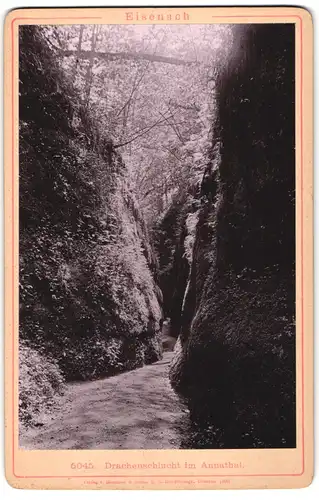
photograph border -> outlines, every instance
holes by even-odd
[[[6,53],[5,62],[5,204],[6,304],[5,308],[6,338],[6,444],[7,478],[11,484],[21,484],[17,479],[26,484],[26,479],[115,478],[150,478],[225,477],[255,478],[294,477],[299,478],[298,484],[303,485],[302,475],[308,484],[313,469],[312,450],[313,431],[312,404],[312,384],[313,360],[311,355],[313,342],[312,319],[313,310],[312,297],[312,243],[313,237],[312,216],[312,80],[308,80],[312,72],[312,25],[310,13],[302,8],[290,7],[202,7],[198,8],[186,7],[132,7],[124,7],[49,9],[20,9],[10,12],[6,19],[5,34]],[[300,266],[296,277],[297,297],[296,303],[297,313],[299,304],[299,318],[297,329],[300,339],[297,343],[297,399],[301,401],[299,421],[297,417],[297,431],[300,435],[296,448],[298,452],[300,442],[300,469],[287,473],[198,474],[182,475],[167,474],[115,475],[71,475],[31,475],[18,473],[16,460],[17,448],[17,332],[18,328],[17,317],[18,297],[17,293],[18,251],[18,200],[17,193],[18,159],[17,153],[18,135],[17,71],[18,27],[24,24],[107,24],[105,16],[112,15],[112,10],[121,13],[128,11],[165,11],[169,10],[190,12],[196,10],[209,11],[214,19],[226,24],[249,18],[251,23],[268,22],[281,19],[295,24],[296,44],[296,186],[297,196],[296,219],[297,231],[296,266]],[[81,453],[102,453],[92,450],[81,450]],[[224,11],[224,15],[214,15],[214,11]],[[127,23],[128,24],[153,24],[149,22]],[[154,24],[176,24],[178,23],[159,23],[154,20]],[[306,116],[311,118],[306,127]],[[128,483],[126,487],[139,487]],[[60,450],[53,453],[68,453]],[[307,322],[307,335],[305,335],[305,326]],[[23,450],[23,454],[34,453]],[[156,484],[155,488],[166,486]],[[127,454],[124,450],[116,453]],[[200,453],[197,449],[190,453]],[[211,454],[220,450],[210,450]],[[227,486],[217,485],[218,489]],[[188,20],[180,24],[189,24]],[[89,15],[76,16],[81,13]],[[239,11],[232,16],[234,10]],[[94,16],[98,11],[102,14]],[[281,454],[288,450],[282,449]],[[259,11],[269,11],[265,14]],[[110,24],[125,24],[116,22]]]

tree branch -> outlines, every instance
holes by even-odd
[[[168,105],[172,105],[175,108],[180,108],[186,110],[199,112],[200,110],[200,108],[194,103],[190,105],[184,105],[170,99],[168,103]]]
[[[161,116],[163,116],[170,127],[171,127],[175,134],[182,144],[184,144],[185,143],[180,133],[171,111],[169,108],[170,113],[171,113],[169,117],[165,118],[163,114],[160,111]],[[169,118],[172,118],[173,124],[171,122],[170,124]]]
[[[125,52],[121,52],[115,53],[109,52],[93,51],[83,50],[79,53],[73,50],[65,50],[61,52],[65,56],[72,56],[77,55],[83,59],[89,59],[92,57],[103,59],[107,61],[111,61],[119,59],[132,60],[147,60],[153,62],[165,63],[169,64],[178,65],[183,65],[200,64],[195,61],[187,61],[176,58],[168,57],[153,54],[141,53]]]
[[[129,144],[138,138],[144,135],[154,128],[156,126],[166,121],[166,116],[164,119],[160,119],[154,123],[149,127],[145,127],[139,130],[136,135],[124,142],[113,146],[113,149],[117,149],[118,148]]]
[[[116,114],[116,117],[119,116],[130,102],[134,94],[138,88],[144,77],[146,73],[150,63],[148,63],[148,64],[142,73],[141,77],[138,79],[137,80],[138,74],[139,73],[138,71],[134,80],[133,86],[129,97],[125,103]]]

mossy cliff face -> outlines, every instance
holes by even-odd
[[[191,194],[186,192],[179,192],[161,219],[153,229],[154,245],[157,253],[159,265],[158,281],[163,294],[163,313],[166,318],[170,318],[170,335],[176,337],[179,335],[184,295],[189,273],[189,263],[185,251],[185,239],[187,235],[186,221],[189,214],[192,210],[192,202],[193,198]]]
[[[150,267],[156,266],[143,220],[127,182],[127,170],[119,155],[113,151],[111,142],[103,135],[78,97],[64,82],[39,29],[27,26],[20,29],[20,257],[20,337],[30,346],[39,352],[56,360],[66,379],[88,379],[110,374],[157,360],[161,357],[159,330],[161,311]]]
[[[188,402],[194,422],[206,429],[212,424],[223,433],[218,443],[212,433],[206,446],[243,447],[295,447],[295,274],[295,202],[294,97],[294,29],[292,25],[265,25],[237,31],[238,50],[233,64],[220,78],[216,87],[218,118],[215,128],[211,162],[204,176],[190,278],[175,358],[170,374],[172,385]]]

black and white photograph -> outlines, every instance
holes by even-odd
[[[174,24],[174,18],[157,24],[139,24],[132,6],[132,24],[20,24],[19,29],[19,448],[27,450],[128,450],[296,448],[296,214],[295,23],[210,24]]]

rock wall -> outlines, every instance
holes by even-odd
[[[40,29],[28,26],[20,28],[20,282],[20,337],[22,342],[47,358],[56,361],[66,380],[90,379],[137,367],[161,358],[161,346],[159,337],[161,313],[157,290],[151,271],[156,264],[143,219],[127,181],[127,170],[121,158],[112,148],[112,143],[101,131],[78,96],[62,78],[53,53],[46,43]]]
[[[177,193],[170,206],[155,226],[152,232],[159,265],[159,270],[157,279],[163,295],[163,313],[165,317],[170,319],[170,335],[175,337],[179,336],[184,297],[190,269],[189,260],[185,247],[185,240],[188,234],[187,226],[186,222],[188,217],[194,210],[194,193],[190,190]]]
[[[184,312],[181,319],[181,331],[170,375],[172,385],[187,401],[195,427],[202,429],[206,436],[204,440],[191,443],[193,447],[295,447],[295,176],[294,117],[294,25],[270,25],[254,26],[245,31],[240,27],[235,34],[237,45],[232,64],[222,73],[216,85],[216,100],[218,104],[218,116],[214,132],[211,162],[204,175],[189,287],[185,299]]]

